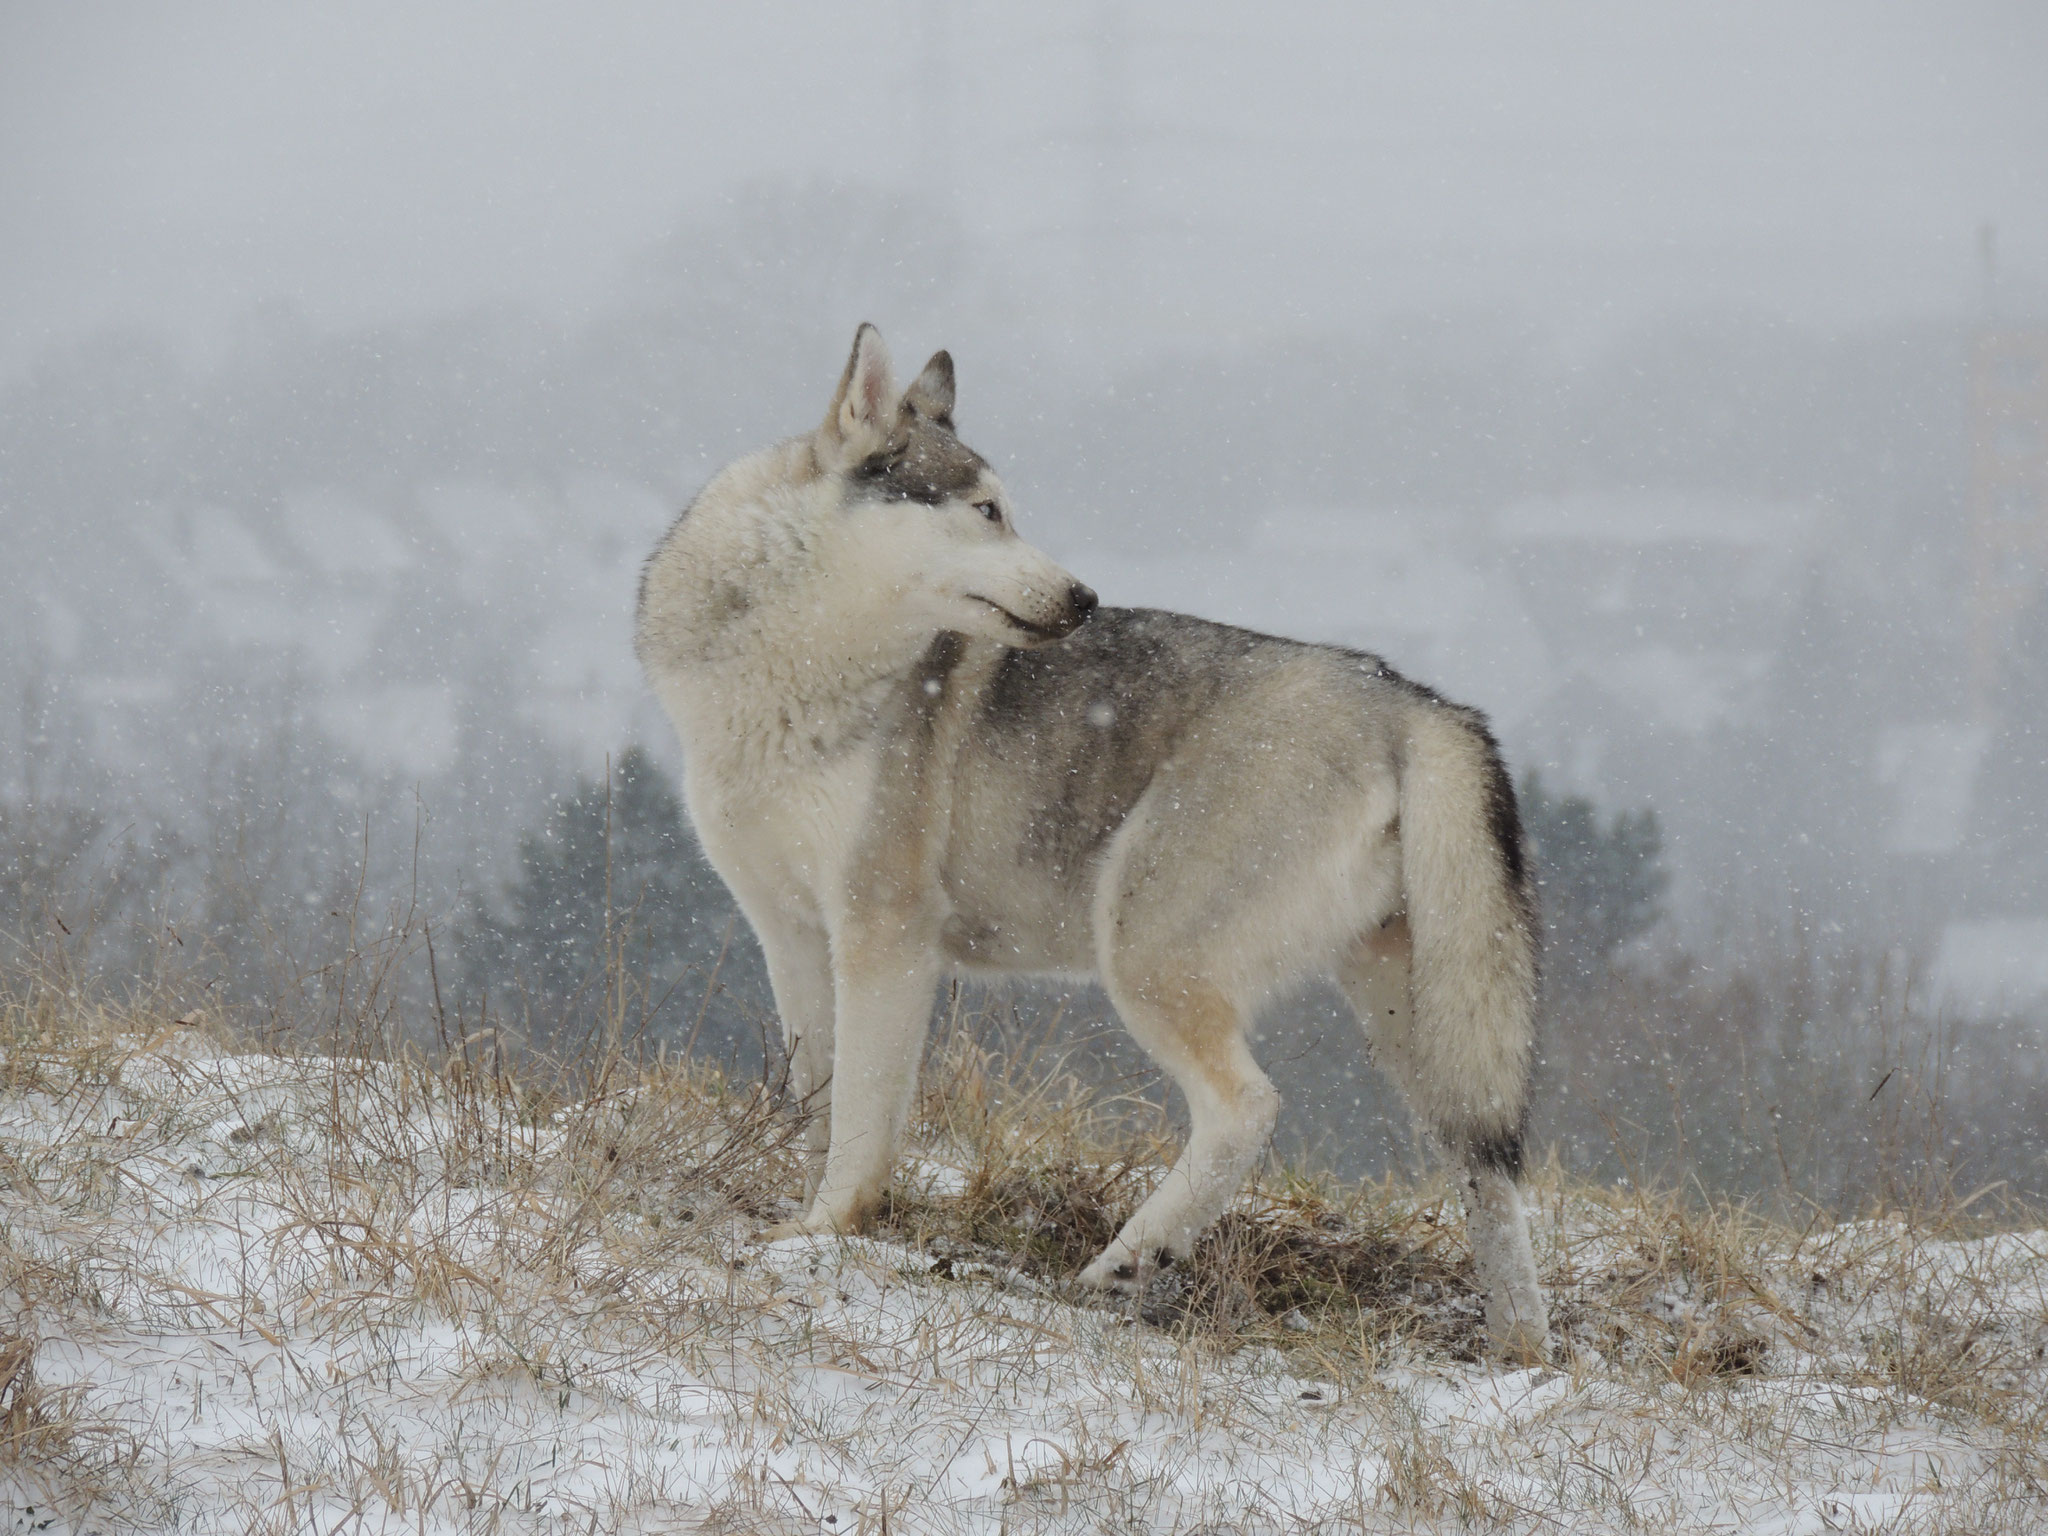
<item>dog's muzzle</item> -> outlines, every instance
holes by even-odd
[[[1065,604],[1058,614],[1043,622],[1027,619],[1001,604],[975,593],[967,594],[970,599],[1001,615],[1015,632],[1029,638],[1029,643],[1047,643],[1064,638],[1080,626],[1096,609],[1099,600],[1093,590],[1079,583],[1070,583],[1065,596]]]

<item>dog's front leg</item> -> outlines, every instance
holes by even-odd
[[[831,1114],[831,1078],[834,1028],[834,987],[828,942],[822,926],[781,915],[754,923],[762,943],[790,1065],[790,1088],[805,1118],[802,1131],[805,1205],[812,1203],[822,1180]]]
[[[823,1181],[803,1226],[816,1233],[857,1231],[879,1207],[908,1121],[939,968],[935,931],[927,934],[922,923],[907,921],[878,934],[873,928],[836,935],[834,953],[836,1013],[830,1141]]]

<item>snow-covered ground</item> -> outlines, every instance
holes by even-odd
[[[1889,1220],[1800,1235],[1651,1200],[1548,1187],[1539,1241],[1560,1320],[1554,1369],[1451,1360],[1395,1330],[1263,1317],[1237,1331],[1158,1329],[1111,1307],[1077,1305],[1051,1277],[999,1262],[944,1262],[904,1242],[748,1242],[788,1174],[758,1099],[669,1074],[567,1106],[466,1075],[232,1050],[193,1027],[138,1033],[131,1021],[80,1046],[17,1025],[0,1071],[0,1528],[12,1531],[1163,1530],[2040,1530],[2048,1527],[2041,1400],[2048,1385],[2048,1236],[2035,1231],[1941,1241]],[[929,1147],[906,1181],[927,1202],[965,1198],[975,1172],[960,1148]],[[1470,1308],[1449,1293],[1416,1305]]]

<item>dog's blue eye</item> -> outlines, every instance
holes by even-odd
[[[975,504],[977,510],[991,523],[1000,523],[1002,519],[1002,514],[998,505],[992,501],[986,501]]]

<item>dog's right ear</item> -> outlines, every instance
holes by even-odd
[[[835,468],[849,467],[886,446],[899,402],[887,350],[876,327],[864,322],[857,331],[853,347],[827,415],[816,436],[822,453]]]

